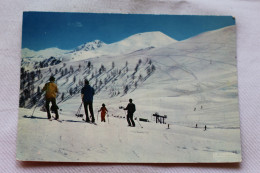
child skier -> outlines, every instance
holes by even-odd
[[[101,122],[105,122],[105,116],[108,111],[106,108],[104,103],[103,102],[102,106],[98,112],[101,112]]]

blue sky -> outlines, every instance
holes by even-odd
[[[183,40],[207,31],[214,30],[235,24],[235,20],[230,16],[188,16],[168,15],[164,15],[116,14],[105,14],[83,13],[66,13],[44,12],[24,12],[23,17],[22,42],[22,48],[28,48],[32,50],[40,50],[52,47],[68,50],[72,49],[84,43],[96,40],[100,40],[108,44],[119,41],[137,33],[156,31],[160,31],[176,40]]]

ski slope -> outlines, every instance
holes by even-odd
[[[80,49],[72,53],[62,55],[63,62],[54,66],[41,69],[43,77],[35,80],[34,85],[42,88],[51,75],[55,76],[59,91],[57,99],[58,106],[62,109],[60,113],[60,118],[63,122],[45,120],[46,112],[40,111],[43,104],[43,97],[39,98],[38,105],[35,112],[35,118],[24,118],[25,115],[30,116],[34,107],[30,100],[26,101],[26,108],[19,108],[19,118],[17,150],[17,158],[21,160],[47,161],[90,162],[167,162],[237,162],[241,161],[240,127],[238,107],[235,35],[236,30],[235,26],[230,26],[218,30],[207,32],[186,40],[178,42],[159,32],[137,34],[119,42],[100,46],[88,51]],[[95,117],[101,105],[105,103],[110,115],[109,124],[98,122],[97,126],[84,123],[74,116],[81,102],[80,92],[84,79],[88,79],[96,91],[93,101]],[[127,127],[124,110],[119,110],[119,106],[126,106],[130,97],[136,105],[135,117],[148,119],[150,123],[140,122],[143,127],[142,129],[137,121],[135,128]],[[156,112],[162,115],[167,115],[166,123],[171,126],[168,130],[166,124],[156,124],[152,116]],[[66,68],[69,72],[62,75]],[[106,70],[100,70],[103,65]],[[73,90],[73,94],[69,94],[70,90]],[[64,92],[64,99],[60,98]],[[36,133],[29,133],[36,129]],[[203,131],[206,125],[208,130]],[[197,123],[199,128],[194,128]],[[74,69],[69,71],[70,67]]]
[[[178,163],[187,162],[229,162],[240,161],[239,149],[240,151],[239,135],[234,128],[227,131],[224,129],[209,129],[205,131],[202,127],[196,129],[193,127],[187,127],[176,125],[171,125],[169,130],[166,124],[156,124],[153,122],[136,122],[136,127],[127,127],[126,119],[109,116],[109,122],[106,116],[106,123],[100,121],[100,117],[98,118],[97,125],[86,123],[77,118],[73,115],[68,116],[60,114],[61,123],[54,120],[50,121],[46,119],[45,113],[39,111],[35,111],[34,118],[25,118],[21,115],[28,115],[28,110],[20,109],[19,122],[19,134],[17,142],[17,160],[47,161],[78,162],[98,162],[143,163],[149,162],[154,163],[160,162],[169,163],[174,162]],[[124,115],[123,109],[120,114]],[[143,128],[138,124],[140,123]]]

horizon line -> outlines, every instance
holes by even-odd
[[[149,31],[145,32],[137,33],[134,34],[124,38],[124,39],[111,43],[106,43],[103,41],[99,39],[95,39],[91,41],[82,43],[83,44],[79,44],[79,45],[74,47],[70,49],[62,49],[57,46],[53,47],[49,47],[42,49],[36,50],[26,47],[20,49],[24,50],[22,49],[28,49],[35,52],[44,51],[44,50],[58,48],[56,49],[67,51],[71,51],[77,48],[78,46],[89,43],[96,41],[100,41],[108,45],[116,43],[122,41],[135,35],[141,34],[144,33],[148,33],[159,32],[167,36],[172,39],[177,41],[178,42],[190,39],[191,38],[195,37],[204,33],[210,32],[213,31],[221,30],[221,29],[233,26],[237,25],[236,24],[232,24],[234,25],[231,25],[220,28],[214,30],[210,30],[203,32],[200,33],[192,36],[188,38],[180,40],[178,40],[166,34],[161,31]]]

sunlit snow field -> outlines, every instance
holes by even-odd
[[[73,66],[75,71],[62,77],[60,70],[55,76],[57,85],[60,93],[57,99],[61,122],[55,121],[48,121],[46,113],[40,110],[42,106],[36,107],[33,117],[31,117],[35,106],[26,101],[27,107],[19,108],[19,117],[17,147],[17,159],[31,161],[97,162],[125,162],[129,163],[164,162],[241,162],[240,125],[239,118],[236,55],[236,29],[234,25],[217,30],[207,32],[186,40],[178,42],[160,32],[144,33],[137,34],[119,42],[111,44],[105,44],[100,48],[96,48],[91,51],[80,50],[74,51],[50,50],[56,52],[51,55],[62,57],[62,63],[51,67],[52,72],[47,68],[42,68],[43,79],[35,80],[34,84],[42,88],[49,78],[54,69],[65,69],[63,62],[68,67]],[[81,87],[80,82],[85,79],[90,79],[90,85],[96,87],[93,105],[97,125],[85,123],[75,115],[81,103],[80,92]],[[134,115],[136,127],[127,127],[126,112],[118,107],[127,105],[129,98],[132,98],[137,110]],[[37,52],[31,52],[23,48],[23,55],[34,57],[29,60],[25,60],[21,63],[25,69],[32,70]],[[100,121],[100,115],[98,111],[104,102],[109,112],[105,123]],[[161,115],[167,115],[166,124],[156,123],[152,115],[156,112]],[[106,70],[99,73],[100,65],[105,65]],[[149,119],[149,122],[138,121],[139,118]],[[74,89],[74,95],[69,94],[70,87]],[[93,66],[91,70],[87,66],[89,61]],[[65,93],[65,99],[61,100],[61,93]],[[49,56],[49,52],[40,54]],[[85,113],[82,108],[81,113]]]

